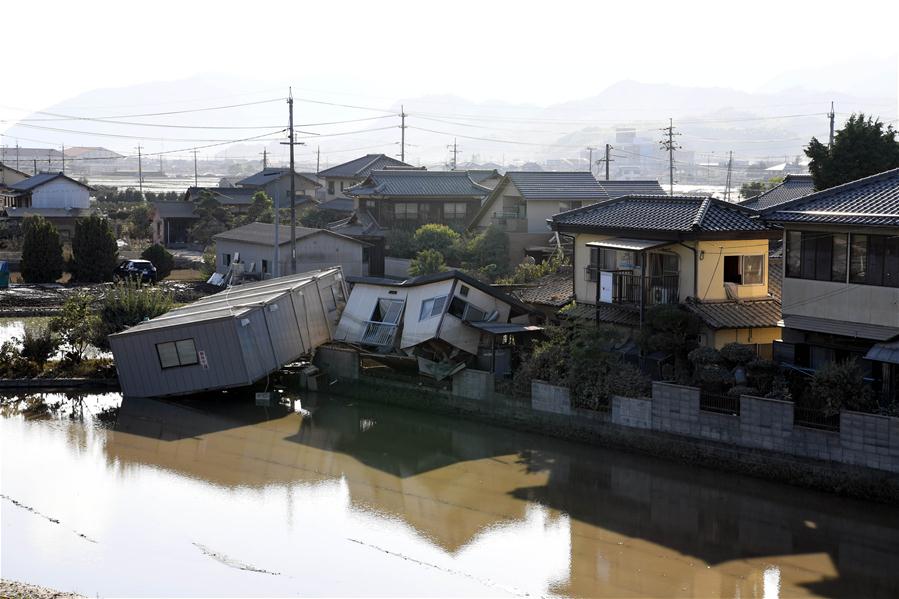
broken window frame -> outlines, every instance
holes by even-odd
[[[447,295],[441,295],[423,300],[421,304],[419,319],[419,322],[432,318],[441,314],[446,306]]]

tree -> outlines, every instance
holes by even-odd
[[[128,216],[128,226],[129,234],[132,238],[139,239],[146,239],[150,238],[152,234],[151,229],[152,211],[148,203],[139,203],[130,209]]]
[[[162,280],[169,276],[174,268],[174,256],[159,244],[155,244],[145,249],[141,254],[141,258],[150,261],[157,268],[157,280]]]
[[[436,250],[445,256],[452,246],[458,242],[461,237],[458,233],[446,225],[440,224],[432,223],[423,225],[416,230],[413,236],[413,241],[415,249],[419,252],[423,250]]]
[[[744,199],[748,199],[759,195],[773,188],[782,182],[783,178],[772,178],[764,181],[754,181],[743,183],[740,188],[740,196]]]
[[[272,199],[263,191],[257,191],[253,196],[251,205],[249,207],[244,222],[247,223],[259,222],[264,223],[274,223],[274,205]]]
[[[891,125],[885,128],[881,120],[860,113],[850,116],[843,128],[836,132],[833,145],[829,147],[813,137],[804,153],[811,159],[809,170],[813,178],[816,190],[822,190],[895,168],[899,167],[899,143],[895,139],[896,132]]]
[[[63,305],[60,313],[50,321],[49,326],[50,330],[58,334],[68,350],[68,357],[75,362],[83,360],[86,351],[94,338],[99,321],[91,302],[90,296],[83,292],[76,292],[67,298]]]
[[[21,273],[24,281],[28,283],[49,283],[54,282],[62,276],[64,262],[59,233],[54,225],[40,216],[28,216],[24,221],[24,238],[21,262]]]
[[[876,407],[871,390],[865,381],[864,372],[856,360],[852,359],[828,363],[816,372],[802,397],[802,402],[805,407],[819,409],[830,415],[837,414],[842,409],[867,411]]]
[[[75,280],[81,282],[102,282],[111,280],[118,261],[118,249],[115,237],[107,219],[93,215],[89,217],[78,219],[75,225],[75,231],[72,242],[72,254],[71,271]]]
[[[417,276],[437,273],[446,270],[446,266],[443,255],[439,251],[431,249],[419,251],[416,256],[412,261],[409,270],[409,274],[413,276]]]
[[[688,354],[698,345],[697,341],[700,325],[698,317],[677,305],[658,305],[648,308],[645,312],[644,324],[639,335],[639,342],[644,351],[649,352],[660,351],[673,354],[674,360],[675,376],[680,381],[684,381],[688,376]]]
[[[189,231],[191,238],[198,243],[208,245],[216,234],[226,231],[232,227],[234,218],[231,212],[225,207],[208,191],[203,191],[198,200],[194,212],[198,219]]]
[[[460,242],[458,252],[460,259],[467,269],[484,272],[488,272],[495,276],[504,275],[508,269],[508,236],[502,229],[495,225],[491,226],[471,237]]]

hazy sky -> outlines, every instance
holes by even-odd
[[[91,89],[187,77],[203,71],[255,76],[261,80],[293,83],[297,89],[388,100],[431,93],[454,93],[471,99],[544,104],[589,96],[623,78],[659,83],[727,86],[749,91],[759,90],[782,73],[796,69],[823,68],[857,59],[886,59],[897,54],[897,41],[887,25],[897,23],[899,2],[670,2],[572,2],[520,1],[388,2],[160,1],[146,2],[54,1],[5,3],[2,11],[4,49],[19,74],[0,104],[36,110]]]

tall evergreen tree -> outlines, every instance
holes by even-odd
[[[246,225],[254,222],[269,223],[274,223],[274,217],[273,200],[263,191],[257,191],[253,196],[251,205],[248,208],[245,220]]]
[[[804,152],[810,159],[809,170],[813,178],[816,190],[822,190],[895,168],[899,167],[899,144],[896,140],[896,132],[891,125],[885,128],[881,121],[861,113],[851,115],[842,129],[836,132],[832,148],[813,137]]]
[[[28,283],[47,283],[54,282],[62,276],[64,262],[61,243],[58,231],[53,224],[40,216],[29,216],[23,220],[24,236],[21,263],[21,272],[23,280]]]
[[[228,208],[224,206],[208,191],[204,190],[197,201],[194,212],[198,219],[189,231],[191,238],[196,242],[208,246],[215,234],[228,230],[233,226],[234,217]]]
[[[89,217],[78,219],[75,226],[75,232],[72,242],[72,249],[73,255],[71,265],[72,274],[75,280],[81,282],[102,282],[112,280],[114,270],[118,261],[118,249],[115,237],[107,219],[94,215]]]

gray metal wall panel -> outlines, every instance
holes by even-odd
[[[294,313],[290,296],[286,293],[282,298],[264,307],[264,315],[268,326],[278,365],[282,365],[296,360],[302,352],[302,343],[299,337],[298,325],[295,313]],[[272,311],[272,306],[277,306],[277,310]]]

